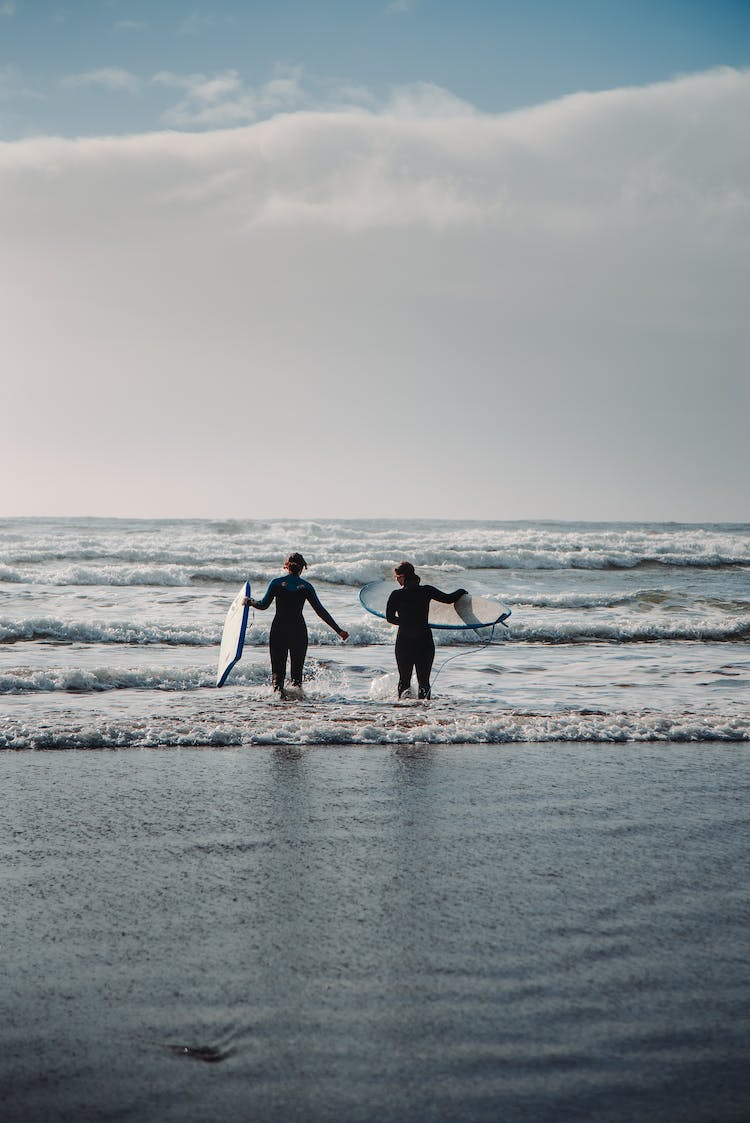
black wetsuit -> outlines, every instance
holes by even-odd
[[[258,609],[267,609],[275,598],[276,612],[271,626],[269,643],[273,686],[277,690],[283,690],[288,656],[290,660],[290,678],[292,685],[301,686],[304,664],[308,643],[308,635],[303,613],[305,602],[309,602],[318,616],[334,630],[339,631],[336,623],[321,603],[312,585],[301,577],[291,574],[274,579],[270,584],[262,600],[255,602]]]
[[[429,606],[431,600],[437,600],[443,603],[454,603],[466,592],[462,588],[452,593],[445,593],[430,585],[420,585],[418,578],[407,582],[389,596],[386,609],[386,618],[390,623],[398,625],[395,653],[399,674],[398,692],[400,697],[409,688],[413,671],[416,667],[420,698],[430,698],[430,675],[435,653],[435,648],[431,630],[428,624]]]

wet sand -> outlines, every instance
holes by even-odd
[[[750,985],[748,981],[750,751],[746,745],[546,745],[184,749],[0,753],[5,808],[0,834],[3,873],[0,930],[4,975],[0,1013],[0,1096],[7,1121],[118,1119],[152,1123],[228,1120],[305,1121],[487,1120],[738,1121],[750,1116]]]

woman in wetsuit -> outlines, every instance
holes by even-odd
[[[303,613],[305,602],[309,602],[319,617],[327,624],[345,641],[349,633],[340,628],[322,605],[311,583],[301,578],[300,574],[307,564],[300,553],[291,553],[283,565],[288,575],[272,580],[263,598],[259,600],[248,598],[247,602],[255,609],[266,610],[275,599],[276,610],[270,631],[270,653],[273,689],[283,696],[287,662],[290,657],[290,680],[292,686],[301,687],[304,663],[308,644],[308,635]]]
[[[416,667],[419,698],[430,699],[430,675],[435,653],[434,642],[428,620],[430,601],[434,599],[444,603],[455,603],[467,590],[459,589],[452,593],[445,593],[430,585],[423,586],[411,563],[402,561],[393,572],[400,587],[389,596],[386,609],[386,619],[398,627],[395,652],[399,675],[398,694],[400,698],[409,688],[413,671]]]

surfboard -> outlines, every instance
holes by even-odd
[[[216,686],[220,687],[224,685],[232,669],[241,656],[243,648],[249,612],[249,606],[243,604],[244,597],[250,597],[250,584],[248,580],[242,589],[233,600],[226,615],[222,636],[217,675]]]
[[[465,594],[454,604],[444,604],[434,600],[430,602],[428,622],[431,629],[474,629],[488,627],[498,623],[504,624],[512,612],[494,600]],[[390,581],[376,581],[368,584],[361,589],[359,596],[360,602],[366,610],[374,615],[385,618],[387,601],[391,593],[400,586]]]

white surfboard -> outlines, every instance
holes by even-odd
[[[465,594],[454,604],[446,604],[433,600],[430,603],[428,623],[432,629],[474,629],[488,627],[498,623],[503,624],[511,614],[511,610],[506,608],[496,601],[486,598]],[[364,608],[375,615],[385,619],[388,597],[400,586],[390,581],[376,581],[368,584],[360,591],[359,598]]]
[[[232,668],[241,657],[247,625],[249,606],[243,604],[243,599],[250,596],[250,585],[249,580],[234,599],[227,613],[223,629],[216,683],[217,687],[223,686]]]

